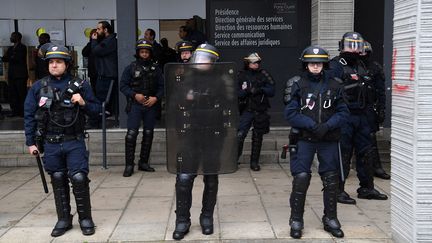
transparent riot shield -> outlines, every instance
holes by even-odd
[[[234,63],[191,64],[172,63],[165,65],[166,109],[167,168],[170,173],[215,174],[232,173],[237,170],[237,141],[236,136],[239,117],[238,111],[237,96],[236,72]]]

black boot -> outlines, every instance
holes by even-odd
[[[125,139],[125,169],[123,175],[125,177],[130,177],[134,172],[134,167],[135,163],[134,162],[135,154],[136,140],[138,135],[138,131],[136,130],[128,129]]]
[[[358,198],[364,199],[375,200],[386,200],[388,199],[387,195],[381,193],[375,189],[373,188],[361,187],[357,189],[358,194]]]
[[[203,234],[208,235],[213,234],[214,230],[213,217],[214,210],[216,203],[217,199],[218,185],[218,175],[204,175],[204,189],[202,203],[202,209],[200,217],[200,223]]]
[[[154,172],[155,170],[154,168],[150,167],[149,162],[149,160],[151,149],[153,138],[153,131],[151,130],[144,130],[142,143],[141,146],[140,158],[138,166],[138,170],[150,172]]]
[[[240,156],[242,155],[244,143],[245,138],[247,134],[246,134],[242,131],[238,131],[237,135],[238,151],[238,155],[237,160],[238,164],[240,164],[239,161]]]
[[[70,204],[70,194],[69,181],[66,174],[62,172],[55,172],[51,175],[51,179],[56,208],[58,220],[53,230],[52,231],[51,236],[56,237],[63,235],[68,230],[72,229],[72,220],[73,216],[70,213],[71,209]]]
[[[79,216],[79,222],[81,230],[84,235],[91,235],[95,233],[95,227],[94,223],[92,219],[91,210],[90,194],[89,187],[89,180],[87,177],[87,175],[81,172],[77,172],[79,173],[74,174],[71,179],[73,187],[73,191],[77,207],[77,212]]]
[[[337,194],[339,190],[338,186],[339,182],[339,173],[334,171],[330,171],[323,174],[321,177],[323,183],[323,187],[324,215],[322,219],[325,231],[329,232],[335,237],[340,238],[344,237],[344,233],[341,229],[341,225],[337,217]]]
[[[337,201],[340,203],[347,204],[351,204],[355,205],[356,204],[356,200],[350,197],[350,196],[347,192],[346,193],[344,189],[345,183],[345,181],[340,181],[339,188],[339,192],[337,196]]]
[[[260,157],[261,148],[263,139],[263,135],[258,133],[254,130],[252,136],[252,145],[250,163],[250,168],[254,171],[260,171],[259,159]]]
[[[191,225],[190,216],[190,210],[192,203],[192,189],[195,176],[190,174],[178,174],[176,178],[176,186],[175,184],[176,192],[176,224],[175,229],[173,233],[173,239],[178,240],[183,239],[185,235],[189,232],[189,229]]]
[[[290,205],[291,209],[290,224],[291,229],[290,231],[290,235],[292,238],[299,239],[302,237],[302,231],[304,224],[303,218],[306,195],[310,182],[311,176],[309,173],[303,172],[294,176],[294,178],[292,186],[292,190],[290,198]]]

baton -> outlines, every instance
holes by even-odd
[[[338,152],[339,156],[340,168],[341,181],[345,181],[344,169],[342,160],[342,156],[341,151],[340,142],[338,142]]]
[[[41,159],[38,151],[36,149],[34,152],[33,150],[33,155],[37,157],[36,158],[40,174],[40,175],[42,182],[45,193],[46,193],[50,192],[48,190],[47,183],[45,177],[44,171],[42,167]]]

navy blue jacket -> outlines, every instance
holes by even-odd
[[[35,145],[35,134],[37,123],[35,119],[35,114],[38,108],[39,102],[39,93],[42,86],[41,80],[36,81],[29,90],[27,94],[24,105],[24,124],[26,140],[26,145],[29,146]],[[99,101],[93,94],[90,86],[88,82],[84,81],[81,93],[82,97],[85,101],[85,105],[83,109],[88,115],[93,116],[98,115],[101,111],[101,105]],[[68,83],[73,77],[70,75],[65,75],[59,80],[53,77],[51,77],[49,84],[53,89],[57,89],[62,91],[65,90],[68,85]]]
[[[91,41],[91,51],[94,56],[95,60],[95,64],[96,70],[98,77],[113,78],[118,78],[118,72],[117,49],[117,44],[116,33],[108,35],[108,37],[99,42],[93,39]]]
[[[294,82],[291,91],[291,99],[285,108],[284,114],[285,118],[291,126],[301,129],[305,129],[311,132],[318,123],[310,117],[305,115],[300,112],[301,106],[301,100],[300,87],[298,82]],[[349,115],[349,111],[347,107],[342,98],[342,89],[338,95],[336,107],[336,112],[325,122],[329,127],[329,131],[340,128],[347,119]],[[321,95],[327,90],[327,86],[329,82],[329,73],[324,72],[323,82],[320,91]],[[313,81],[309,79],[311,84],[311,88],[315,89],[319,83],[319,80],[313,80]],[[308,75],[305,74],[301,77],[308,79]]]
[[[133,80],[131,69],[132,69],[132,63],[131,63],[124,69],[120,82],[120,91],[128,98],[132,98],[134,101],[134,97],[136,93],[131,87],[130,85]],[[161,69],[157,66],[155,72],[156,72],[157,86],[157,90],[155,95],[156,96],[159,102],[164,95],[164,81]]]

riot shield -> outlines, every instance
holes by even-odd
[[[172,173],[213,174],[234,173],[237,169],[237,140],[236,136],[239,117],[238,113],[237,96],[236,71],[234,63],[193,64],[174,63],[165,65],[166,109],[167,170]]]

